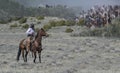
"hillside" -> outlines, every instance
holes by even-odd
[[[33,16],[53,16],[60,17],[64,18],[62,17],[67,18],[73,18],[75,16],[73,11],[71,10],[73,9],[65,8],[65,7],[61,5],[49,8],[35,8],[31,7],[27,8],[15,1],[11,0],[0,0],[0,22],[4,21],[8,21],[11,20],[12,17],[16,17],[20,16],[18,17]]]
[[[23,8],[25,7],[19,4],[19,3],[8,0],[0,0],[0,20],[3,21],[8,21],[11,17],[16,16],[23,16],[25,14],[25,10],[27,9]]]

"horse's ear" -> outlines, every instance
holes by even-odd
[[[42,28],[40,29],[44,31],[44,29]]]

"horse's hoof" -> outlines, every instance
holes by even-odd
[[[36,63],[35,60],[32,62]]]
[[[27,62],[25,59],[24,62]]]
[[[26,60],[23,62],[28,62]]]
[[[19,60],[20,59],[16,59],[18,63]]]
[[[19,61],[18,59],[17,62]]]
[[[38,62],[41,63],[41,61]]]

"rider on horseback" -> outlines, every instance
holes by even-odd
[[[34,24],[33,25],[32,23],[26,32],[27,36],[30,37],[34,37],[35,33]]]
[[[33,43],[33,39],[35,35],[34,23],[33,25],[32,23],[26,32],[28,38],[30,42],[30,48],[31,46],[32,41]]]

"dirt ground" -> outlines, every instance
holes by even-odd
[[[36,62],[38,63],[34,64],[33,62],[33,59],[31,55],[31,53],[29,53],[28,58],[28,62],[26,63],[25,64],[21,56],[19,63],[16,60],[16,59],[18,48],[19,43],[21,39],[26,38],[25,31],[25,30],[18,31],[21,29],[12,30],[10,29],[8,27],[8,25],[4,25],[0,24],[1,28],[0,35],[0,73],[120,73],[120,39],[116,38],[112,38],[96,37],[74,37],[70,36],[70,33],[65,33],[64,31],[64,27],[59,27],[53,28],[47,32],[48,34],[49,32],[50,36],[46,38],[43,38],[42,43],[43,47],[42,56],[42,63],[39,63],[38,58],[37,58]],[[9,31],[7,31],[8,29],[9,29]],[[5,28],[7,29],[2,29]]]

